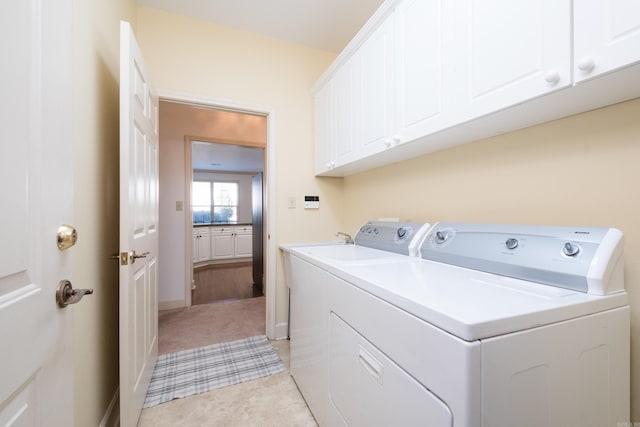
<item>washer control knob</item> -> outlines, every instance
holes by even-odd
[[[437,231],[435,234],[435,241],[437,244],[441,244],[448,240],[450,236],[450,233],[447,231]]]
[[[397,229],[397,235],[399,239],[404,239],[407,235],[407,229],[403,227],[401,227]]]
[[[580,248],[579,246],[575,244],[570,242],[566,242],[563,247],[563,253],[567,256],[571,257],[575,256],[580,252]]]
[[[512,250],[518,247],[519,243],[519,241],[515,238],[510,238],[506,240],[505,244],[508,249]]]

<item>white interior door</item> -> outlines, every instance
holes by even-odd
[[[123,427],[136,426],[157,358],[157,312],[158,192],[158,97],[149,79],[141,53],[129,24],[121,21],[120,120],[120,287],[119,295],[120,315],[120,422]]]
[[[73,425],[73,387],[72,308],[58,308],[54,294],[58,284],[62,279],[71,279],[71,256],[74,249],[58,250],[56,243],[57,226],[72,221],[73,191],[71,108],[71,0],[29,0],[3,3],[0,24],[4,36],[0,38],[0,55],[3,64],[0,70],[0,127],[2,138],[0,142],[0,193],[3,199],[3,207],[0,211],[0,409],[0,426],[52,425],[65,426]]]

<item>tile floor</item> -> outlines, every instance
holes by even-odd
[[[159,427],[254,426],[288,426],[313,427],[317,425],[289,372],[290,361],[289,340],[278,340],[271,342],[286,367],[286,372],[176,400],[143,410],[138,423],[138,427]],[[162,312],[159,317],[159,340],[163,345],[163,353],[201,346],[264,333],[264,297],[227,301]]]
[[[286,372],[180,399],[143,410],[138,425],[140,427],[164,427],[242,426],[252,427],[289,426],[312,427],[317,425],[288,371]],[[281,340],[271,342],[288,369],[289,366],[289,340]]]

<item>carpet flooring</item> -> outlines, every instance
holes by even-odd
[[[166,354],[159,357],[155,367],[144,405],[147,408],[176,399],[206,392],[215,389],[233,385],[275,374],[285,371],[285,366],[265,335],[260,335],[239,340]]]
[[[158,334],[159,346],[158,350],[160,355],[209,345],[217,343],[232,341],[248,337],[265,334],[266,301],[264,296],[246,299],[216,302],[217,303],[194,305],[187,308],[160,311],[158,319],[159,323]]]

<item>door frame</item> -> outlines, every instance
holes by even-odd
[[[225,99],[210,98],[189,94],[158,90],[160,101],[183,103],[213,109],[233,111],[242,113],[264,115],[267,119],[267,141],[265,149],[264,170],[264,190],[263,227],[264,257],[266,312],[266,336],[270,339],[276,339],[276,286],[277,241],[276,220],[276,170],[275,166],[276,152],[276,115],[274,107],[239,103]],[[185,215],[185,303],[187,307],[191,306],[192,266],[192,221],[190,215]],[[191,183],[192,177],[191,138],[185,137],[185,197],[184,206],[185,212],[191,205]]]

